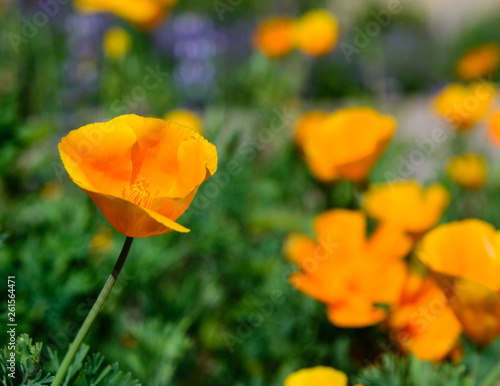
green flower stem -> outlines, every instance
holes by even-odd
[[[133,239],[132,237],[127,237],[117,261],[110,275],[93,306],[76,336],[64,358],[62,363],[57,372],[54,380],[51,386],[60,386],[62,383],[70,365],[99,313],[107,299],[122,269],[128,255]]]

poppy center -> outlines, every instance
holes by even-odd
[[[134,183],[129,186],[124,186],[122,193],[123,198],[129,201],[134,203],[139,206],[147,209],[149,208],[152,200],[154,198],[152,192],[151,194],[149,183],[144,179],[137,179]]]

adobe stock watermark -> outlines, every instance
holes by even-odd
[[[275,108],[273,112],[274,117],[270,121],[269,126],[261,129],[254,135],[242,142],[236,153],[236,157],[243,157],[244,162],[250,162],[254,160],[258,153],[266,148],[273,140],[275,136],[283,132],[299,115],[295,112],[290,112],[285,105],[281,111]],[[208,180],[202,184],[189,208],[189,212],[183,216],[183,221],[189,221],[190,217],[206,208],[210,201],[218,196],[222,190],[228,186],[232,178],[238,176],[242,171],[241,160],[232,159],[226,166],[225,170],[219,170]]]
[[[454,126],[459,126],[463,121],[468,119],[481,108],[481,102],[491,99],[496,94],[496,87],[492,82],[492,75],[489,75],[489,79],[481,78],[478,81],[479,85],[475,87],[473,95],[469,95],[461,103],[456,103],[447,110],[445,114],[449,121]]]
[[[170,74],[161,70],[160,65],[156,65],[156,67],[147,66],[145,69],[145,74],[140,85],[135,86],[128,94],[123,94],[111,103],[110,110],[114,116],[118,116],[127,113],[132,109],[136,108],[139,104],[146,100],[148,92],[156,89],[169,78]],[[84,158],[90,156],[94,151],[102,142],[105,134],[111,134],[116,129],[115,125],[108,123],[94,126],[93,130],[83,131],[85,138],[79,141],[75,149],[70,149],[70,157],[67,167],[75,167],[83,162]],[[64,181],[67,174],[63,165],[59,162],[54,161],[52,164],[53,169],[59,182]]]
[[[352,56],[356,54],[360,54],[362,50],[368,47],[374,38],[378,37],[384,28],[385,28],[391,23],[393,16],[399,14],[404,10],[403,1],[401,0],[389,0],[385,9],[377,11],[371,11],[370,14],[374,19],[369,21],[361,29],[358,25],[353,29],[355,33],[352,44],[345,41],[341,42],[339,46],[348,64],[352,61]],[[405,0],[409,2],[413,0]]]
[[[146,100],[148,92],[154,90],[160,86],[170,75],[169,73],[161,70],[160,65],[156,65],[154,69],[150,66],[145,67],[147,74],[143,77],[141,85],[137,85],[131,90],[129,94],[122,94],[121,97],[112,102],[111,106],[111,110],[114,114],[119,115],[126,113],[135,108],[142,102]]]
[[[436,153],[439,145],[447,141],[450,137],[449,131],[442,128],[435,128],[429,137],[421,139],[416,139],[413,141],[414,147],[406,156],[401,155],[396,158],[397,167],[395,171],[386,171],[384,175],[386,182],[389,184],[414,177],[418,168],[422,167],[432,155]]]
[[[24,16],[21,17],[21,25],[20,34],[12,32],[7,33],[7,37],[15,53],[18,53],[22,44],[26,44],[38,34],[39,30],[43,28],[48,24],[50,19],[56,16],[60,12],[61,6],[69,4],[71,0],[38,0],[38,5],[41,9],[32,15],[31,20]]]
[[[90,311],[97,299],[97,297],[87,297],[84,302],[79,303],[76,309],[77,316],[82,319],[78,323],[73,321],[69,322],[61,329],[56,332],[52,332],[47,335],[48,341],[44,346],[51,349],[53,351],[60,351],[67,348],[71,342],[76,336],[84,319]],[[127,274],[126,270],[123,269],[103,306],[103,307],[107,304],[125,288],[136,276]],[[48,352],[45,348],[40,359],[44,362],[50,359]]]
[[[447,311],[452,311],[449,305],[449,303],[459,296],[460,292],[465,290],[466,286],[458,281],[453,282],[449,279],[444,279],[443,286],[440,290],[443,296],[437,296],[430,299],[426,304],[422,305],[417,309],[408,315],[408,323],[412,326],[411,333],[406,330],[397,331],[393,336],[391,343],[381,345],[382,351],[371,361],[365,359],[364,363],[366,367],[373,366],[381,370],[385,366],[382,359],[384,355],[393,355],[398,357],[407,352],[409,348],[415,340],[415,336],[422,334],[440,317]]]
[[[431,156],[438,152],[439,146],[450,139],[450,135],[454,129],[450,128],[434,128],[429,137],[422,139],[414,139],[414,147],[407,156],[398,156],[397,161],[397,171],[386,171],[384,175],[387,183],[391,183],[403,179],[408,179],[415,176],[417,170],[424,165]],[[489,79],[480,78],[478,87],[475,87],[473,94],[468,96],[462,101],[456,103],[445,112],[448,121],[452,126],[457,127],[459,123],[465,121],[480,108],[482,101],[489,99],[495,94],[496,89]]]
[[[233,333],[225,332],[221,335],[227,347],[232,354],[236,345],[242,344],[253,335],[254,331],[263,325],[266,319],[270,317],[278,308],[278,306],[284,304],[287,299],[286,294],[281,289],[276,289],[270,293],[269,299],[260,300],[251,299],[255,309],[244,317],[237,317],[238,325]],[[311,255],[304,257],[301,261],[300,265],[302,272],[309,274],[313,273],[319,269],[321,264],[329,259],[333,252],[341,245],[328,234],[327,237],[319,240]],[[287,272],[283,275],[282,280],[288,283],[290,273],[298,272],[295,268],[292,272]],[[298,276],[298,284],[302,278]]]
[[[225,16],[224,15],[229,12],[229,14],[233,12],[235,8],[241,4],[243,0],[214,0],[212,4],[218,16],[220,21],[224,21],[225,20]]]
[[[232,354],[235,350],[235,346],[241,344],[252,335],[255,330],[263,325],[266,319],[270,317],[275,312],[279,305],[281,305],[286,302],[286,297],[283,291],[277,289],[272,291],[268,299],[252,299],[252,302],[255,307],[254,310],[244,317],[237,317],[238,325],[234,334],[227,332],[222,333],[222,337],[227,347]]]

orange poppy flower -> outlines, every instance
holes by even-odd
[[[217,170],[217,155],[215,147],[190,128],[160,119],[139,117],[135,115],[124,115],[105,123],[95,123],[70,132],[58,145],[62,161],[71,179],[88,194],[114,228],[119,232],[131,237],[147,237],[166,233],[173,230],[183,232],[190,231],[175,221],[189,206],[201,184]]]
[[[488,129],[488,133],[490,138],[495,145],[500,146],[500,110],[498,111],[497,111],[492,115],[490,123]]]
[[[327,304],[328,319],[335,325],[343,327],[363,327],[378,323],[386,317],[386,310],[378,305],[392,303],[398,298],[405,276],[405,265],[403,258],[411,248],[411,240],[400,231],[389,226],[379,226],[367,241],[365,234],[366,230],[366,219],[360,211],[332,210],[319,215],[314,222],[316,240],[304,235],[292,234],[285,244],[284,250],[287,257],[302,270],[292,275],[290,279],[292,285],[309,296]]]
[[[309,116],[298,125],[299,130],[296,136],[297,143],[303,152],[307,163],[315,177],[324,182],[329,182],[339,179],[345,179],[355,181],[363,180],[368,174],[389,143],[396,129],[396,122],[392,117],[379,114],[376,110],[366,107],[351,107],[339,110],[321,119],[321,113]]]
[[[294,22],[292,18],[280,17],[266,19],[259,24],[254,36],[254,45],[263,53],[267,56],[274,59],[281,58],[288,54],[293,50],[294,46],[293,36],[294,32]]]
[[[298,48],[307,54],[314,56],[323,55],[332,51],[338,39],[338,24],[334,15],[325,10],[318,9],[307,12],[296,21],[295,28],[295,43]]]
[[[142,28],[146,29],[155,28],[167,14],[176,1],[166,0],[75,0],[75,7],[81,12],[88,12],[92,13],[99,12],[110,12]]]
[[[434,184],[425,189],[416,181],[400,181],[384,184],[374,185],[364,194],[363,207],[369,216],[383,223],[390,224],[414,235],[418,235],[426,231],[436,224],[440,219],[450,200],[449,192],[441,184]]]
[[[288,375],[284,382],[284,386],[312,386],[310,385],[319,386],[348,386],[348,378],[346,374],[331,367],[317,366],[312,368],[302,369]]]
[[[310,136],[325,119],[328,115],[327,111],[318,110],[314,110],[301,115],[295,124],[295,139],[298,144],[304,144],[308,136]]]
[[[478,82],[466,86],[456,83],[447,86],[437,94],[432,103],[435,111],[441,116],[447,120],[459,131],[465,131],[469,129],[480,120],[485,117],[490,109],[496,93],[496,88],[493,84],[486,82]]]
[[[413,352],[420,360],[439,360],[443,358],[454,349],[462,330],[461,325],[450,307],[444,294],[431,278],[424,278],[413,272],[408,274],[399,301],[392,306],[388,323],[392,331],[391,336],[406,350]]]
[[[500,63],[500,46],[496,43],[487,43],[476,47],[464,54],[457,63],[456,68],[456,72],[459,77],[460,78],[465,81],[469,81],[493,73],[498,67]]]
[[[486,182],[487,172],[487,168],[485,159],[478,155],[470,153],[462,156],[456,156],[449,161],[447,165],[448,177],[458,185],[468,190],[479,190],[483,188]]]
[[[446,295],[450,304],[461,323],[466,334],[474,341],[479,344],[489,344],[500,332],[500,304],[499,300],[500,282],[500,234],[494,227],[487,223],[476,219],[469,219],[441,225],[425,235],[417,251],[419,259],[428,267],[437,283]]]

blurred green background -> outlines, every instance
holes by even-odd
[[[326,8],[337,14],[341,29],[340,42],[353,42],[355,26],[364,26],[384,4],[357,1],[349,6],[338,1],[241,1],[221,17],[214,2],[196,0],[180,1],[158,28],[145,33],[110,14],[79,14],[68,2],[26,41],[12,44],[40,8],[41,1],[0,1],[0,277],[16,276],[17,331],[57,351],[61,359],[110,272],[125,238],[113,230],[89,198],[69,180],[58,155],[57,142],[72,129],[126,113],[160,117],[175,108],[189,108],[201,114],[206,138],[217,146],[219,161],[217,174],[201,187],[196,200],[178,222],[191,229],[191,234],[171,234],[135,241],[120,280],[86,340],[92,353],[98,352],[146,385],[280,385],[287,374],[300,368],[324,364],[354,375],[382,352],[388,338],[376,327],[356,330],[336,328],[327,321],[323,305],[292,289],[287,276],[296,269],[282,255],[283,240],[292,231],[310,232],[311,218],[327,208],[332,197],[338,207],[351,207],[352,185],[340,182],[329,192],[314,180],[293,144],[293,122],[303,111],[313,108],[333,109],[352,104],[372,105],[399,118],[400,131],[372,174],[372,181],[385,181],[386,171],[397,170],[399,157],[406,157],[415,145],[412,141],[442,123],[428,110],[429,97],[444,84],[454,80],[453,65],[463,52],[481,42],[500,41],[500,9],[487,2],[475,1],[475,6],[410,2],[349,64],[339,48],[324,57],[308,58],[297,52],[281,60],[269,60],[251,46],[252,33],[259,20],[270,15],[298,15],[311,8]],[[488,186],[476,198],[476,216],[500,227],[500,200],[496,194],[500,180],[494,152],[484,144],[484,135],[478,132],[470,143],[492,160]],[[114,61],[103,56],[102,41],[106,29],[120,25],[132,35],[132,50],[123,58]],[[455,196],[461,193],[448,182],[441,161],[448,151],[446,146],[413,172],[412,178],[445,182]],[[144,98],[133,98],[134,87],[141,86],[149,68],[168,73]],[[453,204],[444,218],[459,218],[461,209]],[[282,126],[270,137],[268,129],[277,116]],[[43,352],[41,365],[50,371],[47,352]],[[459,379],[464,369],[456,367],[448,372]],[[0,319],[6,321],[7,308],[2,300]],[[373,384],[394,384],[383,380]]]

